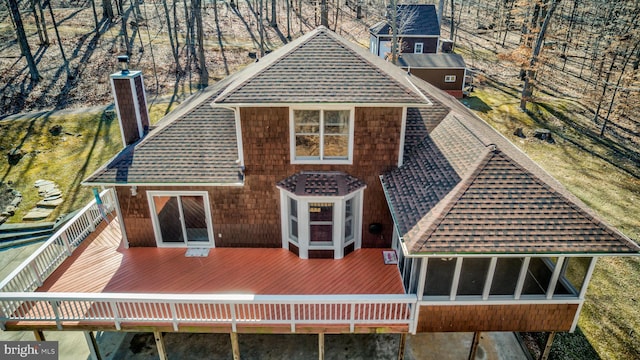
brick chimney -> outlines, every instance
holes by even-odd
[[[118,61],[121,67],[121,71],[110,75],[114,98],[124,146],[130,145],[145,136],[149,128],[149,117],[146,102],[145,90],[141,71],[129,71],[128,66],[129,57],[125,56],[118,56]]]

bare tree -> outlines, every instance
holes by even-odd
[[[8,0],[11,16],[14,22],[16,29],[16,33],[19,45],[21,49],[22,54],[26,59],[30,74],[32,80],[37,81],[41,79],[41,77],[38,71],[28,43],[27,37],[24,29],[21,16],[18,5],[16,0]]]
[[[551,3],[548,8],[543,22],[537,37],[526,74],[521,97],[520,107],[522,110],[526,110],[526,105],[532,96],[533,88],[533,81],[535,77],[536,66],[538,62],[538,58],[543,45],[547,29],[548,29],[552,16],[556,9],[558,4],[562,0],[551,0]]]

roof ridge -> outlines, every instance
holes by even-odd
[[[416,229],[415,231],[417,238],[411,246],[410,251],[417,253],[422,244],[418,242],[425,234],[432,233],[444,219],[446,215],[466,192],[473,182],[489,162],[496,154],[496,149],[495,145],[487,145],[485,152],[468,172],[466,176],[444,197],[420,220],[416,223],[412,229],[408,231],[408,235],[412,233],[416,227],[420,227],[421,223],[427,226],[422,229]]]
[[[249,65],[239,72],[242,73],[246,72],[249,76],[243,79],[237,79],[241,81],[237,84],[232,84],[214,99],[213,103],[224,101],[231,93],[243,87],[252,80],[272,67],[279,63],[282,59],[295,50],[301,47],[312,39],[323,33],[328,33],[327,28],[323,26],[319,26],[310,32],[294,40],[287,43],[283,46],[279,48],[269,55],[274,55],[270,58],[264,56],[257,61]],[[255,66],[255,71],[251,72],[249,71]]]

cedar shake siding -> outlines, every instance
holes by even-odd
[[[131,82],[129,78],[123,78],[121,79],[113,79],[118,106],[122,124],[122,130],[126,145],[131,144],[140,138],[137,123],[135,105],[133,101],[134,98],[131,89]],[[148,119],[147,121],[147,127],[148,125]]]
[[[417,332],[465,332],[488,331],[569,331],[571,327],[578,308],[577,304],[521,304],[517,305],[472,305],[420,306]]]
[[[363,193],[362,247],[389,247],[391,243],[392,222],[378,175],[397,166],[401,130],[402,108],[356,108],[354,116],[354,148],[352,165],[290,164],[289,109],[285,107],[275,108],[242,108],[240,112],[245,163],[245,186],[206,187],[190,186],[138,187],[138,195],[132,198],[129,187],[116,187],[130,246],[156,246],[146,194],[147,190],[184,191],[203,190],[209,193],[216,247],[281,247],[280,198],[276,183],[300,171],[339,171],[347,173],[363,181],[367,186]],[[370,234],[367,227],[372,223],[382,223],[383,231],[381,235]]]

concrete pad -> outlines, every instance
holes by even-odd
[[[407,337],[406,360],[466,360],[469,356],[473,333],[421,333],[423,334],[410,335]],[[476,354],[476,360],[512,360],[527,359],[513,332],[482,332]]]

